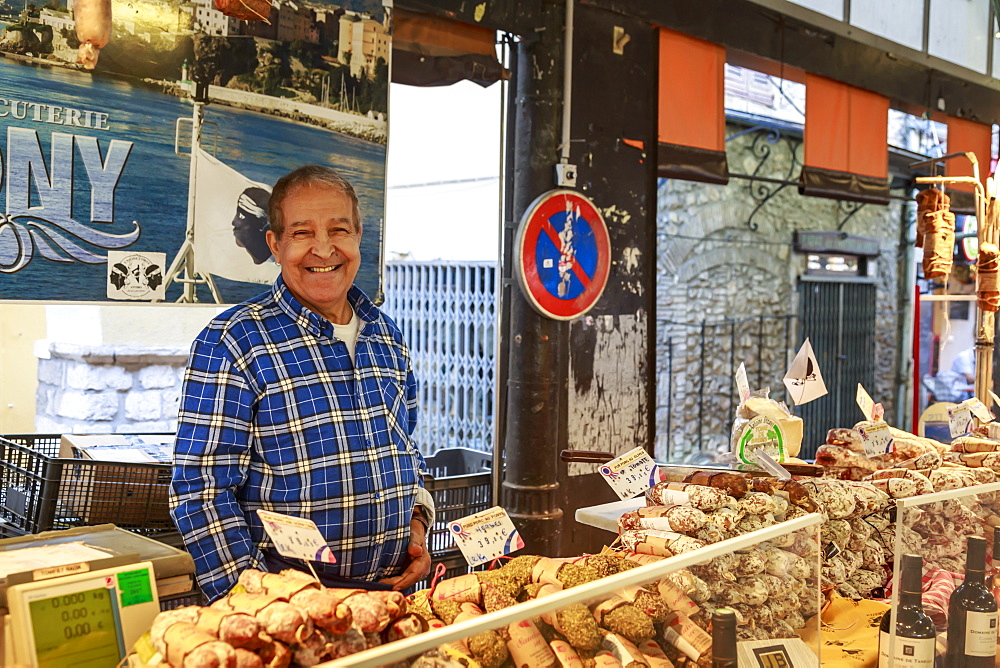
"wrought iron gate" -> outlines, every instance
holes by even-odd
[[[418,380],[419,417],[414,438],[423,455],[430,455],[443,448],[464,447],[491,453],[493,446],[493,412],[496,299],[495,294],[496,264],[492,262],[424,262],[397,261],[385,263],[386,300],[382,308],[400,327],[411,351],[415,376]]]
[[[801,336],[809,338],[816,355],[829,394],[804,405],[796,410],[804,421],[804,436],[801,457],[811,458],[819,444],[824,443],[827,430],[834,427],[850,427],[862,418],[856,403],[856,384],[861,383],[870,393],[874,391],[875,361],[875,309],[876,287],[873,283],[851,282],[823,282],[803,279],[799,284],[801,323]]]
[[[770,397],[788,402],[782,380],[790,359],[787,352],[793,344],[797,316],[793,314],[776,315],[760,315],[714,322],[686,323],[658,317],[658,330],[662,341],[657,362],[657,438],[655,455],[662,460],[677,463],[702,463],[712,460],[717,453],[728,451],[732,420],[736,413],[738,397],[734,377],[740,363],[745,363],[752,389],[770,388]]]

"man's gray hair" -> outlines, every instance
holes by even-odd
[[[284,230],[281,206],[290,191],[299,187],[314,186],[326,187],[341,191],[349,197],[352,204],[353,222],[356,232],[360,232],[362,228],[358,198],[354,188],[346,179],[333,169],[325,166],[312,164],[300,167],[279,179],[272,190],[268,204],[268,211],[271,231],[280,238]]]

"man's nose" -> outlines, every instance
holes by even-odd
[[[313,244],[312,252],[318,256],[318,257],[327,258],[336,256],[339,252],[337,245],[334,240],[328,237],[317,237]]]

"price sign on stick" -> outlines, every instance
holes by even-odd
[[[524,543],[505,510],[498,506],[474,514],[449,523],[449,530],[470,566],[474,566],[487,562],[524,547]]]
[[[735,380],[741,404],[745,402],[749,398],[750,392],[748,379],[745,365],[742,361],[735,375]]]
[[[876,403],[862,385],[859,382],[857,386],[856,400],[866,419],[873,422],[881,420],[884,414],[884,408],[881,403]]]
[[[264,510],[256,510],[266,532],[274,544],[275,548],[281,555],[292,558],[329,563],[336,563],[336,558],[313,521]]]
[[[996,406],[1000,407],[1000,397],[990,390],[988,390],[988,392],[992,400],[994,406]]]
[[[857,430],[861,436],[863,442],[866,455],[871,456],[881,455],[889,452],[893,442],[893,437],[887,423],[880,420],[868,426],[857,427]]]
[[[623,501],[629,499],[645,491],[660,481],[660,473],[657,465],[643,448],[638,447],[622,455],[599,467],[599,472]]]
[[[973,397],[964,402],[969,404],[972,414],[983,424],[993,421],[994,417],[984,403],[975,397]]]

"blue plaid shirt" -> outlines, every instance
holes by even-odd
[[[172,515],[194,560],[200,586],[211,601],[230,591],[243,569],[263,566],[262,550],[272,546],[255,511],[265,509],[313,520],[328,541],[338,562],[327,572],[368,581],[397,575],[405,566],[415,494],[425,465],[411,438],[416,419],[416,386],[408,350],[396,325],[379,311],[355,286],[347,296],[361,322],[353,365],[345,343],[335,338],[333,324],[299,304],[279,277],[271,291],[222,313],[201,332],[193,344],[184,383],[175,449],[170,501]]]

